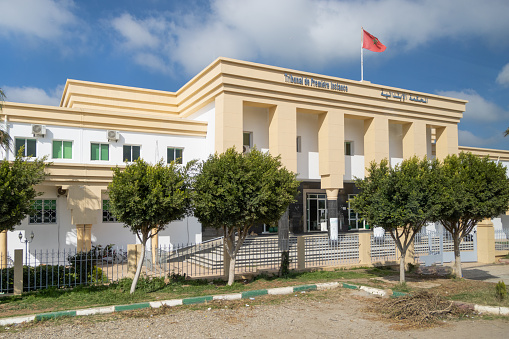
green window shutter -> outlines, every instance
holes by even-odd
[[[57,159],[58,159],[62,158],[62,141],[53,141],[53,151],[52,158]]]
[[[130,162],[132,161],[131,156],[131,146],[124,145],[123,148],[123,157],[122,161],[126,162],[124,161]]]
[[[132,146],[132,161],[134,161],[140,158],[140,146]]]
[[[99,144],[92,143],[91,146],[91,160],[99,160],[100,158],[99,148]]]
[[[27,144],[26,148],[27,152],[26,151],[27,156],[37,157],[36,150],[36,140],[34,139],[27,139]]]
[[[181,164],[182,164],[183,160],[182,158],[183,154],[183,149],[177,149],[179,148],[175,149],[175,155],[176,163]]]
[[[101,160],[109,160],[109,144],[101,144]]]
[[[15,147],[16,155],[22,147],[25,146],[25,140],[27,139],[16,138],[15,141]],[[26,147],[23,154],[24,155],[26,155]]]
[[[70,141],[63,141],[63,158],[66,159],[72,159],[72,142]]]
[[[175,149],[173,148],[168,148],[167,151],[167,162],[170,163],[170,162],[175,160]]]

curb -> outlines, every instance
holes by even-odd
[[[188,305],[205,303],[215,300],[224,300],[228,301],[232,300],[247,299],[265,295],[284,295],[299,292],[303,292],[316,290],[320,291],[334,289],[340,287],[349,289],[362,290],[368,293],[383,297],[387,296],[387,291],[370,287],[336,282],[329,282],[327,283],[322,283],[285,287],[247,291],[239,293],[228,294],[209,296],[203,296],[152,302],[134,303],[136,304],[110,306],[84,309],[52,312],[33,315],[7,318],[0,319],[0,326],[6,326],[37,321],[41,321],[63,317],[69,317],[84,316],[136,310],[166,306],[173,307],[181,305]],[[499,315],[509,316],[509,307],[498,307],[467,304],[459,302],[453,302],[459,306],[468,307],[480,313],[485,313]],[[400,297],[408,294],[406,293],[393,291],[391,297]]]

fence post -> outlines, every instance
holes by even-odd
[[[490,219],[485,219],[477,224],[477,239],[478,261],[480,263],[491,263],[495,262],[495,239],[493,223]]]
[[[8,255],[7,248],[7,231],[5,230],[1,232],[0,233],[0,269],[7,268],[8,264],[7,255]]]
[[[23,250],[21,249],[15,249],[14,252],[14,287],[13,285],[15,295],[19,295],[22,294],[23,290]]]
[[[414,236],[414,240],[410,243],[406,252],[405,259],[405,269],[408,269],[410,263],[411,265],[415,264],[415,238]]]
[[[133,244],[129,244],[128,246],[127,244],[128,258],[128,276],[129,278],[133,278],[136,272],[138,257],[137,245]]]
[[[298,270],[303,270],[306,268],[305,261],[305,237],[303,236],[298,236],[297,239],[297,254]]]
[[[360,232],[359,234],[358,232],[359,240],[359,260],[361,265],[364,265],[371,266],[372,261],[371,260],[371,232]]]

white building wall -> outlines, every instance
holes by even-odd
[[[352,148],[352,156],[345,156],[345,170],[344,181],[351,182],[357,178],[364,179],[364,120],[345,118],[345,126],[344,137],[346,142],[351,142]]]
[[[215,153],[215,103],[213,102],[199,110],[188,118],[192,120],[203,121],[208,123],[207,128],[207,134],[205,140],[205,147],[202,148],[202,155],[198,158],[206,160],[208,156]]]
[[[267,108],[247,106],[245,106],[243,116],[243,132],[252,132],[253,142],[252,146],[257,148],[258,150],[267,149],[269,148],[269,112]]]
[[[297,173],[298,171],[297,179],[301,180],[316,179],[320,179],[319,170],[318,141],[318,115],[312,114],[297,113],[297,136],[301,136],[301,152],[297,152]]]

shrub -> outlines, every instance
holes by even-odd
[[[505,283],[503,281],[499,281],[496,285],[495,289],[495,293],[498,300],[501,301],[505,298],[506,294],[507,294],[506,287]]]

